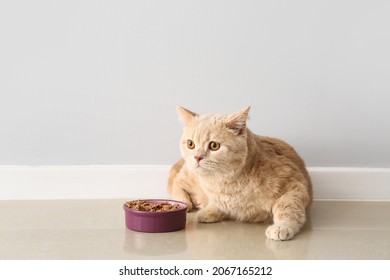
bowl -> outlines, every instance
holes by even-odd
[[[170,232],[180,230],[185,228],[186,223],[187,205],[184,203],[179,201],[163,199],[145,199],[141,200],[135,200],[129,202],[135,202],[140,201],[148,203],[157,204],[167,203],[171,205],[178,205],[180,208],[173,210],[169,210],[161,212],[152,212],[130,208],[126,204],[122,205],[125,212],[125,222],[127,228],[135,231],[155,233],[160,232]]]

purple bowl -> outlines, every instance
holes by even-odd
[[[180,207],[180,209],[163,212],[151,212],[143,211],[132,209],[126,206],[126,204],[123,205],[123,209],[125,210],[125,217],[126,227],[130,229],[135,231],[146,232],[168,232],[180,230],[185,228],[186,222],[187,205],[185,203],[178,201],[163,199],[146,199],[141,201],[152,203],[162,203],[166,202],[172,204],[178,204]]]

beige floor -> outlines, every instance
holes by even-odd
[[[390,202],[355,202],[317,201],[313,204],[310,221],[304,229],[295,239],[285,242],[267,241],[264,232],[267,226],[259,224],[248,224],[229,221],[213,224],[200,224],[195,222],[195,214],[189,213],[186,230],[169,233],[144,233],[134,232],[125,228],[122,206],[123,200],[95,200],[69,201],[0,201],[0,259],[208,259],[384,259],[390,260]]]

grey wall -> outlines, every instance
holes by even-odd
[[[357,166],[390,167],[390,16],[390,1],[364,1],[348,0],[320,1],[182,1],[131,1],[95,0],[83,1],[24,0],[0,2],[0,165],[134,164],[170,164],[179,157],[178,141],[182,130],[174,106],[183,105],[200,113],[213,112],[231,112],[252,104],[250,126],[256,133],[283,138],[297,148],[309,166]]]

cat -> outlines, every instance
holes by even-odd
[[[288,240],[293,238],[305,223],[312,201],[312,184],[304,162],[291,146],[279,139],[256,135],[247,127],[247,123],[250,106],[234,114],[210,114],[200,115],[181,107],[176,107],[184,124],[184,129],[180,144],[182,158],[171,168],[168,183],[168,189],[171,193],[173,199],[185,202],[188,206],[189,211],[198,208],[197,221],[204,223],[213,223],[228,219],[246,222],[255,222],[272,223],[266,230],[266,235],[269,239],[278,240]]]

